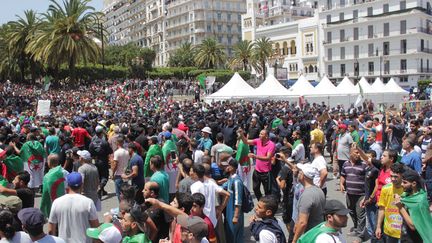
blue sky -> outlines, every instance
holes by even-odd
[[[43,12],[47,10],[50,4],[49,0],[1,0],[0,17],[0,25],[16,19],[15,15],[23,15],[24,10],[32,9],[38,12]],[[96,8],[96,10],[102,10],[103,4],[103,0],[91,0],[90,5]],[[63,1],[61,0],[57,0],[58,2]]]

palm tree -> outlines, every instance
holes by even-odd
[[[34,68],[36,64],[34,62],[26,51],[27,46],[34,36],[34,32],[35,28],[40,22],[37,17],[37,13],[32,10],[24,11],[24,17],[17,16],[18,20],[8,22],[7,25],[6,40],[9,46],[8,50],[11,60],[17,60],[17,64],[20,70],[21,77],[21,81],[24,81],[25,71],[29,64],[32,71],[32,78],[34,81],[35,77]]]
[[[197,49],[196,54],[194,59],[196,64],[197,65],[204,68],[209,68],[211,69],[216,67],[216,66],[224,64],[224,63],[226,56],[224,51],[224,47],[220,44],[213,38],[207,38],[203,40],[201,44],[197,46]]]
[[[253,58],[253,45],[251,41],[247,40],[245,40],[238,42],[233,48],[234,56],[232,60],[231,59],[230,67],[232,68],[241,65],[243,66],[243,71],[245,71],[248,69],[248,65],[254,63]]]
[[[92,61],[97,61],[101,53],[101,48],[92,38],[102,31],[100,31],[101,26],[98,20],[101,19],[102,13],[96,12],[94,8],[88,5],[91,0],[63,0],[63,6],[53,0],[51,0],[51,3],[46,14],[43,14],[44,20],[41,24],[38,32],[36,32],[35,37],[30,43],[27,49],[32,54],[35,59],[46,63],[49,67],[58,68],[59,64],[65,63],[68,65],[71,79],[73,82],[75,75],[74,71],[77,63],[82,62],[86,63]]]
[[[259,39],[254,43],[253,52],[253,56],[254,58],[257,62],[257,67],[263,74],[263,79],[267,78],[266,77],[266,61],[267,63],[269,57],[272,56],[272,43],[270,39],[266,37],[263,37]]]
[[[194,58],[194,49],[191,43],[189,42],[185,42],[187,43],[182,43],[178,49],[173,52],[169,59],[168,64],[169,66],[176,67],[190,67],[195,65]]]

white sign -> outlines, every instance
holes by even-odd
[[[50,113],[50,109],[51,101],[49,100],[38,100],[37,111],[37,115],[44,116],[48,116]]]

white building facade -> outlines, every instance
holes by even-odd
[[[323,46],[321,56],[324,56],[325,73],[331,80],[338,81],[347,76],[355,80],[364,76],[370,83],[379,76],[385,82],[393,78],[403,87],[416,86],[418,80],[430,79],[432,71],[432,24],[431,5],[429,0],[371,0],[367,1],[361,0],[326,0],[320,2],[320,18],[323,35]]]

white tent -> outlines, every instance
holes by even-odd
[[[384,91],[385,90],[385,86],[384,84],[379,77],[377,77],[374,82],[371,86],[372,88],[374,93],[380,93]]]
[[[359,93],[359,89],[354,86],[354,85],[348,77],[344,77],[344,79],[339,84],[336,88],[337,92],[340,94],[357,94]]]
[[[221,88],[216,92],[206,97],[206,100],[210,102],[213,101],[217,101],[235,98],[243,98],[254,92],[254,88],[244,81],[242,77],[236,72],[230,80]]]
[[[263,83],[257,88],[252,92],[249,92],[247,96],[249,97],[264,98],[283,98],[289,96],[290,96],[290,94],[286,88],[271,74],[269,74]]]
[[[386,102],[390,102],[396,104],[402,101],[404,97],[408,96],[409,94],[409,92],[403,89],[395,82],[393,78],[392,77],[386,85],[385,83],[384,94],[384,99]]]
[[[358,84],[355,85],[356,89],[359,90],[359,87],[357,86],[361,85],[362,90],[363,88],[363,93],[365,94],[374,93],[372,88],[371,86],[363,76],[358,83]]]
[[[314,88],[306,78],[302,75],[301,75],[292,87],[287,90],[292,94],[290,95],[302,96],[302,95],[306,96],[313,93],[314,92]]]
[[[338,94],[336,90],[336,86],[326,77],[324,77],[318,84],[318,85],[314,87],[312,92],[311,95],[323,95],[325,96],[330,95],[334,95]]]

